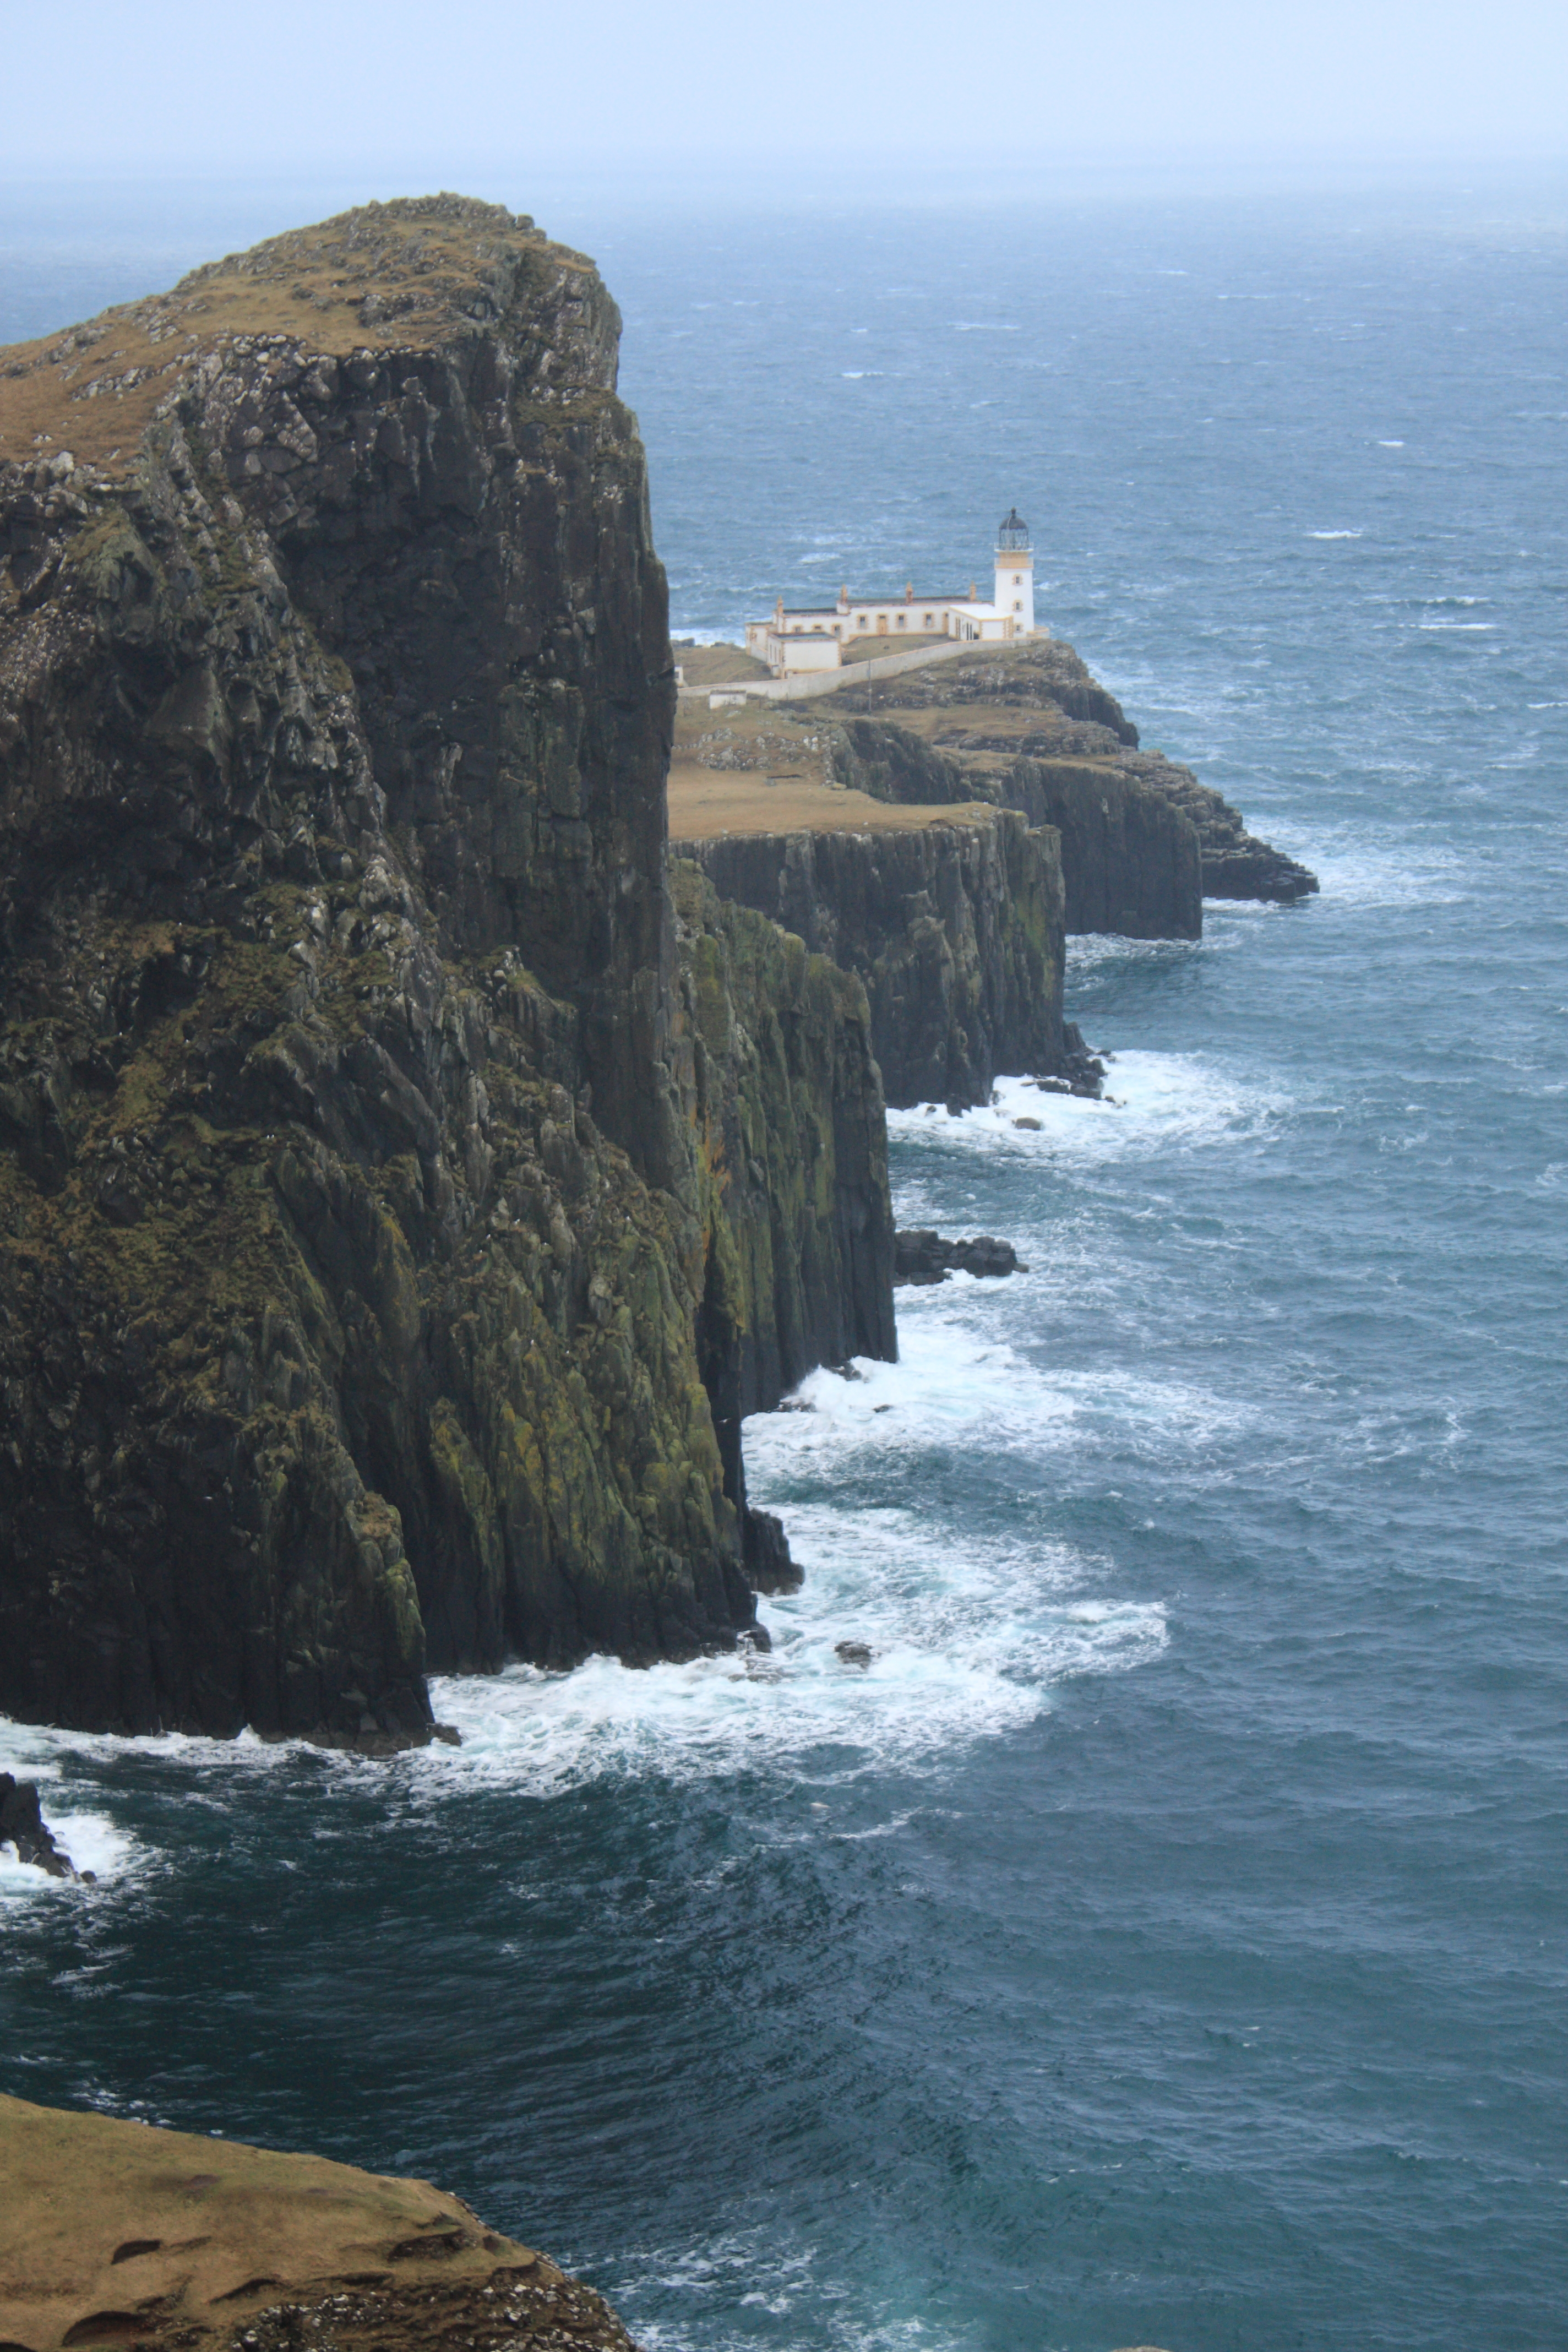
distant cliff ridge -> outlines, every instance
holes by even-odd
[[[1056,640],[1037,639],[945,662],[863,688],[848,688],[816,709],[841,728],[851,748],[841,779],[876,796],[911,802],[989,799],[1062,831],[1068,931],[1106,930],[1143,937],[1198,935],[1202,897],[1292,901],[1317,892],[1317,881],[1308,869],[1247,833],[1238,813],[1184,766],[1139,747],[1138,730],[1071,647]],[[1198,864],[1178,845],[1182,827],[1160,817],[1162,807],[1194,828]]]
[[[425,1668],[687,1654],[755,1627],[735,1401],[768,1402],[816,1344],[891,1350],[890,1256],[880,1097],[854,982],[795,972],[784,1129],[752,982],[759,951],[707,907],[676,930],[663,869],[664,785],[673,698],[663,574],[650,545],[642,448],[614,389],[616,313],[590,266],[500,209],[447,196],[368,208],[213,266],[163,296],[5,355],[0,414],[0,1710],[103,1728],[295,1731],[375,1747],[428,1736]],[[744,1189],[775,1202],[769,1266],[732,1262],[735,1207]],[[801,1109],[839,1154],[799,1165]]]

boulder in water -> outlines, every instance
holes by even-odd
[[[980,1277],[995,1277],[1030,1270],[1018,1257],[1013,1244],[986,1234],[951,1240],[930,1229],[909,1229],[895,1234],[894,1283],[925,1287],[944,1281],[951,1270],[961,1270]]]
[[[10,1773],[0,1773],[0,1847],[12,1845],[22,1864],[37,1866],[54,1878],[76,1880],[81,1876],[90,1883],[92,1874],[79,1874],[43,1820],[37,1784],[19,1781]]]

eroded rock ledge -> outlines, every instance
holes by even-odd
[[[847,747],[840,781],[882,799],[913,803],[984,798],[1061,831],[1068,931],[1101,930],[1144,937],[1198,936],[1203,897],[1291,902],[1317,892],[1317,878],[1305,867],[1248,833],[1239,813],[1181,763],[1140,747],[1138,730],[1071,647],[1055,640],[1033,640],[845,690],[834,698]]]
[[[623,2325],[601,2296],[535,2252],[487,2227],[461,2200],[419,2180],[383,2178],[316,2157],[286,2154],[0,2096],[0,2336],[13,2352],[68,2352],[68,2347],[117,2345],[145,2352],[422,2352],[454,2342],[479,2352],[520,2352],[572,2343],[589,2352],[637,2352]]]

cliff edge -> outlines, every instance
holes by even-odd
[[[1241,814],[1184,766],[1140,745],[1138,730],[1071,646],[1054,639],[1032,639],[1006,648],[992,648],[845,690],[834,698],[850,748],[842,780],[881,797],[919,801],[984,799],[1020,809],[1036,824],[1052,824],[1061,831],[1069,931],[1107,930],[1132,936],[1198,936],[1203,897],[1292,902],[1318,891],[1310,870],[1247,832]],[[952,772],[946,791],[932,788],[944,765]]]
[[[710,1399],[737,1387],[750,1298],[717,1285],[730,1167],[700,1109],[664,860],[666,771],[674,698],[664,581],[649,536],[643,450],[615,391],[617,313],[590,265],[501,209],[446,196],[365,208],[196,272],[174,291],[0,357],[0,1711],[104,1729],[294,1732],[375,1748],[430,1736],[425,1670],[688,1654],[756,1632],[743,1491]],[[812,1067],[856,1097],[819,1107],[846,1134],[881,1117],[875,1066],[826,1053]],[[853,1213],[892,1231],[871,1152]],[[810,1195],[809,1215],[848,1215],[830,1178]],[[879,1349],[876,1317],[850,1315],[851,1345]]]
[[[67,2347],[129,2345],[160,2352],[425,2352],[436,2343],[459,2342],[480,2352],[571,2342],[591,2352],[636,2352],[626,2329],[600,2296],[535,2252],[486,2227],[463,2201],[420,2180],[383,2178],[317,2157],[281,2153],[86,2113],[53,2110],[0,2095],[0,2336],[11,2352],[67,2352]]]

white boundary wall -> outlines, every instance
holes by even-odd
[[[752,700],[777,701],[813,698],[964,655],[985,654],[990,641],[973,640],[948,642],[847,664],[822,674],[797,674],[776,679],[728,681],[711,686],[683,686],[678,690],[681,699],[738,695]],[[1020,635],[1008,642],[1016,644],[1028,641]]]

